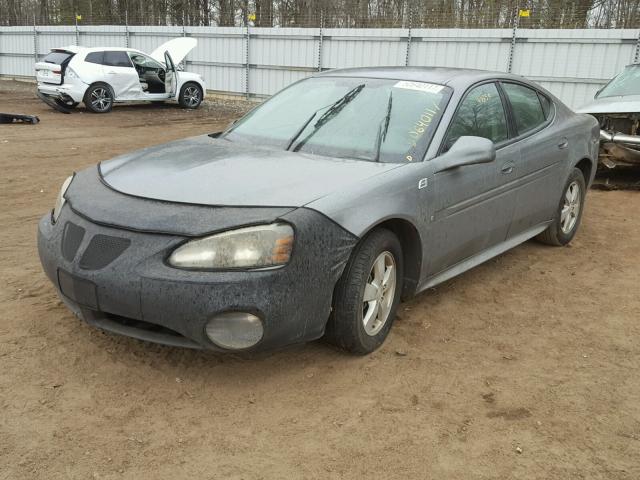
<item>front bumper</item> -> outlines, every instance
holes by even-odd
[[[149,232],[99,224],[76,211],[72,196],[62,210],[57,222],[53,224],[50,215],[44,216],[38,225],[38,249],[43,268],[64,302],[75,314],[89,323],[109,331],[153,342],[177,346],[221,350],[205,335],[205,324],[216,314],[232,310],[250,312],[262,318],[264,333],[262,340],[249,350],[263,350],[312,340],[322,336],[330,312],[333,289],[357,239],[321,214],[304,208],[295,209],[279,218],[295,226],[295,246],[290,263],[281,269],[258,271],[229,271],[211,272],[179,270],[168,266],[165,261],[170,251],[190,237],[183,234]],[[155,202],[123,196],[123,201],[131,203],[129,211],[136,210],[135,202]]]

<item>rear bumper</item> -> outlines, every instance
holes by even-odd
[[[261,341],[249,350],[264,350],[313,340],[322,336],[330,311],[333,288],[341,273],[356,239],[322,216],[310,210],[298,209],[283,219],[292,223],[296,230],[296,242],[291,262],[283,268],[267,271],[237,271],[215,272],[186,271],[169,267],[165,262],[167,254],[186,239],[182,235],[146,233],[99,225],[79,215],[67,203],[55,225],[48,214],[41,219],[38,230],[38,249],[43,268],[64,302],[76,315],[90,324],[115,333],[153,342],[176,346],[224,351],[209,340],[205,333],[205,325],[216,314],[232,310],[250,312],[260,317],[264,327],[264,335]]]
[[[79,103],[83,101],[84,94],[86,90],[87,86],[81,86],[67,83],[60,85],[51,84],[40,82],[38,82],[37,87],[38,91],[46,95],[61,99],[70,98],[75,102]]]

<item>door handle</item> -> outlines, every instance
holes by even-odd
[[[564,149],[568,147],[569,143],[567,138],[565,136],[558,144],[558,148],[560,149]]]
[[[504,174],[509,174],[513,172],[514,168],[514,164],[510,162],[503,164],[501,168],[501,173]]]
[[[107,71],[106,73],[110,75],[113,75],[118,73],[114,71],[113,71]]]

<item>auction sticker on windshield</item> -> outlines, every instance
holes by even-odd
[[[435,84],[422,82],[404,81],[399,81],[392,87],[397,88],[409,89],[421,91],[429,93],[439,93],[443,88],[443,86]]]

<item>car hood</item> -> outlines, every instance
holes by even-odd
[[[164,43],[151,52],[150,56],[164,65],[165,61],[164,54],[168,52],[175,65],[179,64],[185,58],[187,54],[197,46],[197,40],[192,37],[179,37],[181,38],[176,38]]]
[[[212,138],[205,135],[148,148],[101,163],[100,170],[104,182],[116,191],[144,198],[183,203],[223,206],[278,206],[299,207],[370,177],[404,165],[333,158],[264,148]]]
[[[640,113],[640,95],[624,95],[626,96],[606,97],[597,99],[583,106],[576,110],[577,113],[602,114],[601,113]]]

